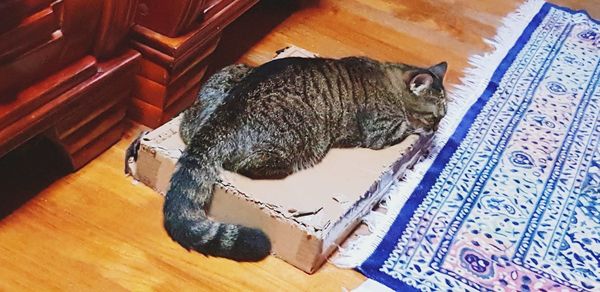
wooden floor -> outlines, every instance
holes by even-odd
[[[128,142],[140,128],[132,125],[123,140],[97,159],[79,171],[62,177],[61,160],[44,141],[34,141],[0,160],[0,291],[31,290],[37,291],[58,290],[82,291],[155,290],[178,291],[182,290],[307,291],[339,291],[343,288],[354,288],[364,280],[363,276],[353,270],[341,270],[329,265],[310,276],[273,257],[254,264],[211,258],[188,252],[171,241],[162,228],[161,197],[143,185],[135,184],[123,174],[123,154]],[[236,61],[258,64],[269,60],[277,49],[293,44],[326,56],[367,55],[378,59],[428,65],[444,60],[450,63],[449,86],[456,83],[469,55],[489,50],[481,39],[493,36],[501,18],[519,5],[521,1],[437,0],[343,0],[335,1],[323,0],[291,5],[292,1],[264,1],[232,26],[218,52],[218,64],[224,65]],[[586,8],[595,18],[600,18],[600,5],[597,0],[565,0],[558,2],[577,9]],[[34,154],[40,148],[42,154]]]

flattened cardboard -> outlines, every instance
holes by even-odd
[[[431,135],[411,135],[401,143],[381,150],[374,150],[361,148],[331,149],[324,159],[314,167],[300,171],[280,180],[253,180],[238,174],[226,171],[221,172],[222,182],[216,185],[208,215],[218,221],[241,224],[262,229],[270,238],[274,255],[308,273],[315,272],[344,239],[351,233],[361,220],[382,198],[393,182],[401,177],[407,168],[411,167],[428,147],[431,141]],[[142,137],[137,162],[132,166],[134,178],[163,194],[167,189],[177,161],[185,147],[178,133],[181,117],[180,116]],[[313,53],[293,47],[279,53],[278,57],[293,56],[315,57]]]
[[[391,184],[403,174],[405,170],[417,160],[430,141],[430,136],[411,135],[401,143],[382,150],[374,150],[361,148],[345,149],[332,149],[321,162],[312,168],[300,171],[280,180],[255,180],[227,171],[222,171],[221,177],[223,182],[216,186],[212,202],[208,214],[216,220],[260,228],[271,238],[274,255],[309,273],[313,273],[318,268],[360,221],[363,216],[381,199]],[[146,135],[142,139],[134,174],[136,179],[163,194],[167,189],[178,158],[184,150],[185,146],[179,135],[178,130],[181,117],[179,116],[171,121]]]

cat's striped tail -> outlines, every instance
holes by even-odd
[[[192,249],[209,256],[215,256],[227,258],[239,261],[257,261],[263,259],[269,254],[271,247],[268,237],[260,230],[232,224],[227,224],[214,221],[208,218],[206,214],[206,209],[211,200],[213,189],[218,176],[218,163],[213,159],[209,159],[206,154],[192,155],[185,151],[178,161],[176,170],[171,179],[171,184],[167,193],[163,209],[164,215],[164,226],[171,238],[187,249]]]

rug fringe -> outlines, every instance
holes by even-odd
[[[524,3],[514,12],[503,18],[495,37],[483,41],[494,48],[491,52],[480,55],[471,56],[468,61],[470,67],[465,70],[460,84],[449,90],[449,98],[448,111],[445,117],[441,122],[434,138],[433,146],[428,157],[424,158],[416,164],[413,170],[407,171],[403,180],[395,183],[388,192],[387,198],[385,199],[387,212],[383,214],[379,212],[373,211],[362,219],[372,233],[368,235],[356,237],[335,255],[330,262],[341,268],[354,268],[362,264],[375,250],[387,232],[407,200],[435,159],[440,150],[445,144],[453,133],[471,105],[479,98],[487,86],[495,70],[519,38],[520,34],[539,11],[545,2],[541,0],[529,0]]]

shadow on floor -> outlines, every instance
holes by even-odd
[[[69,173],[69,166],[67,161],[59,149],[51,142],[43,137],[35,138],[4,156],[0,160],[0,220],[8,216],[55,181],[60,178]]]
[[[296,11],[318,5],[318,0],[262,0],[225,29],[219,45],[212,56],[213,60],[207,76],[211,76],[216,70],[236,62],[239,58],[277,26]]]

